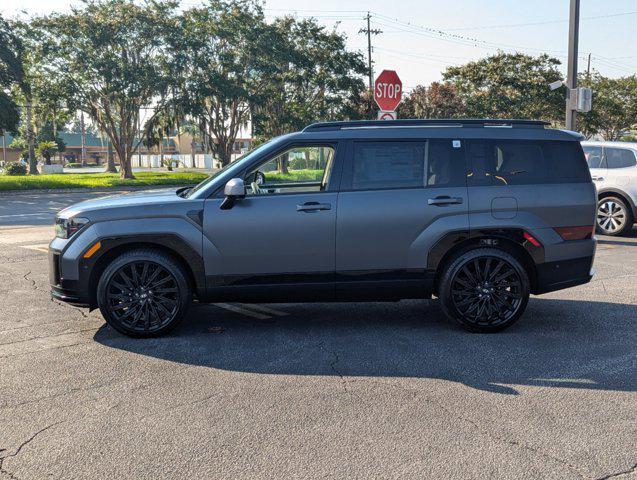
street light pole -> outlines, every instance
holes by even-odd
[[[580,4],[580,0],[570,0],[569,28],[568,51],[568,63],[566,83],[567,90],[566,111],[566,129],[571,130],[576,130],[576,106],[571,101],[571,94],[577,86],[577,71],[579,24]]]

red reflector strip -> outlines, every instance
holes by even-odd
[[[561,236],[563,240],[567,241],[572,240],[577,240],[588,239],[592,238],[593,232],[593,226],[578,226],[574,227],[555,227],[554,230]]]
[[[536,247],[540,247],[541,245],[532,235],[527,232],[524,232],[523,235],[524,238],[528,241],[534,246]]]

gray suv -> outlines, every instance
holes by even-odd
[[[598,233],[614,236],[625,234],[631,230],[637,218],[637,143],[621,142],[588,141],[582,143],[586,158],[591,172],[592,178],[597,187],[598,195],[598,205],[596,219]]]
[[[470,331],[493,332],[507,328],[522,315],[531,293],[539,294],[590,282],[596,242],[593,235],[597,198],[577,133],[545,128],[544,122],[523,120],[400,120],[316,123],[299,132],[272,139],[194,187],[114,196],[79,203],[60,212],[56,219],[56,238],[50,243],[50,278],[54,298],[82,307],[99,308],[110,326],[125,334],[140,337],[162,334],[179,324],[193,298],[198,302],[260,302],[390,301],[438,297],[444,313]]]

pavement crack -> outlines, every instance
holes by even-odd
[[[612,478],[616,478],[624,476],[629,476],[637,472],[637,463],[635,463],[632,467],[625,470],[613,473],[600,477],[599,477],[594,480],[607,480]]]
[[[85,318],[89,318],[89,315],[80,308],[78,307],[74,307],[72,306],[59,301],[53,298],[49,299],[54,303],[58,305],[66,308],[70,308],[78,312],[81,316]]]
[[[333,360],[329,364],[331,369],[335,375],[339,377],[342,386],[344,391],[351,396],[356,398],[362,401],[362,399],[349,388],[347,379],[345,375],[341,372],[337,366],[340,362],[340,358],[337,352],[331,349],[325,348],[325,342],[321,342],[317,345],[321,350],[326,351],[333,356]]]
[[[23,276],[24,280],[25,280],[31,284],[31,286],[34,290],[38,290],[35,280],[34,280],[28,277],[32,274],[31,270],[30,270],[25,274]]]
[[[37,431],[32,435],[20,444],[13,453],[5,455],[0,458],[0,473],[3,473],[13,479],[17,478],[14,474],[8,471],[4,467],[4,463],[6,459],[10,458],[14,458],[18,456],[24,447],[33,441],[37,436],[53,427],[65,422],[63,421],[59,421],[44,427]]]

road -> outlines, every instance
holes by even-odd
[[[513,328],[496,335],[467,334],[444,319],[435,301],[358,304],[211,305],[193,307],[187,320],[168,337],[133,341],[106,327],[98,311],[89,312],[50,300],[45,247],[52,234],[51,219],[55,210],[86,197],[87,193],[50,196],[20,195],[0,201],[0,479],[83,478],[339,478],[590,478],[634,478],[637,465],[637,231],[623,239],[601,238],[596,261],[597,275],[591,284],[531,299],[527,313]]]

